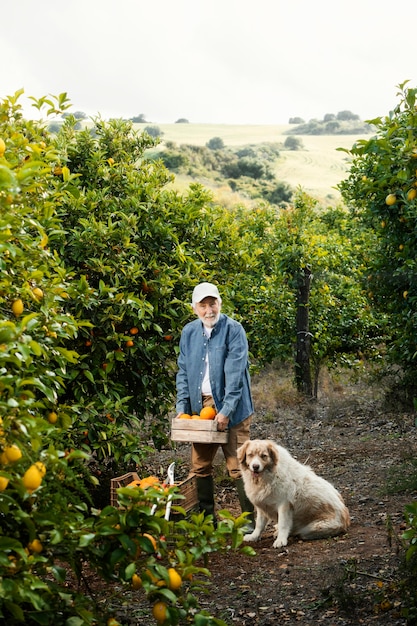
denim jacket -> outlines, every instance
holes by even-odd
[[[183,329],[180,341],[180,351],[178,359],[178,371],[176,379],[177,389],[177,397],[176,410],[183,413],[198,414],[202,407],[202,394],[201,389],[203,378],[206,353],[208,351],[211,390],[217,411],[229,417],[229,427],[239,424],[253,413],[253,405],[251,395],[248,356],[248,345],[246,335],[242,325],[225,314],[221,314],[219,320],[213,329],[210,338],[205,336],[203,330],[203,324],[199,318],[187,324]]]

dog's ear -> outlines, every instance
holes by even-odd
[[[237,456],[239,463],[244,464],[245,461],[247,448],[250,442],[251,441],[247,440],[237,449]]]
[[[274,466],[278,464],[279,451],[277,446],[273,441],[269,441],[267,447],[269,455]]]

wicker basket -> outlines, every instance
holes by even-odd
[[[183,481],[177,482],[174,485],[179,488],[179,492],[184,496],[184,499],[173,499],[173,506],[180,506],[187,512],[188,512],[196,508],[198,504],[197,488],[197,484],[195,476],[192,476]],[[117,489],[128,486],[131,483],[140,479],[136,472],[130,472],[110,480],[110,504],[116,507],[118,506],[117,493]],[[173,510],[172,515],[177,514]]]

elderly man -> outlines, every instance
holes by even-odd
[[[248,345],[245,331],[241,324],[221,312],[221,299],[217,286],[211,283],[205,282],[196,286],[192,295],[192,307],[197,319],[187,324],[183,329],[180,341],[180,351],[178,359],[176,417],[184,413],[199,414],[202,408],[209,406],[215,408],[218,431],[228,430],[228,442],[224,444],[212,443],[192,443],[191,474],[196,475],[200,510],[215,517],[213,463],[217,450],[221,445],[229,475],[235,482],[242,511],[250,513],[248,524],[253,527],[253,508],[245,493],[237,456],[237,448],[248,439],[253,410],[250,382],[248,358]]]

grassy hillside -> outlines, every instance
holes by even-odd
[[[276,165],[275,176],[280,180],[286,182],[295,188],[300,186],[307,192],[326,204],[336,204],[340,199],[340,194],[333,188],[345,177],[349,164],[346,153],[337,151],[337,147],[350,148],[357,139],[364,138],[364,135],[299,135],[303,145],[303,149],[298,151],[282,151]],[[263,143],[284,143],[288,136],[285,132],[295,127],[288,125],[271,126],[265,125],[221,125],[199,124],[162,124],[157,126],[163,131],[162,146],[167,142],[171,141],[177,144],[187,144],[203,146],[213,137],[221,137],[226,147],[233,147]],[[178,177],[177,185],[187,184],[185,177]]]

